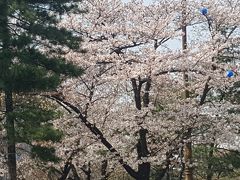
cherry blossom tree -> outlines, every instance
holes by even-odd
[[[229,93],[239,79],[236,72],[234,77],[228,78],[225,73],[229,69],[233,69],[235,65],[225,61],[230,49],[239,43],[239,25],[240,21],[237,15],[240,6],[238,1],[205,1],[201,2],[187,1],[185,22],[188,32],[188,41],[187,48],[182,51],[173,47],[171,43],[179,43],[178,39],[183,35],[181,29],[183,21],[182,15],[183,7],[182,1],[157,1],[147,5],[140,1],[132,1],[128,3],[124,3],[119,0],[85,0],[84,5],[88,10],[87,14],[76,16],[70,16],[60,25],[70,28],[76,33],[81,34],[84,38],[85,42],[84,46],[87,52],[84,56],[71,52],[67,55],[68,59],[85,66],[85,75],[78,79],[71,79],[65,82],[59,90],[61,96],[50,95],[71,114],[64,119],[64,125],[57,121],[56,125],[67,133],[66,141],[59,145],[59,154],[67,158],[72,157],[68,167],[72,164],[80,171],[91,162],[108,162],[110,166],[115,167],[117,161],[134,179],[149,179],[151,167],[159,167],[158,175],[159,179],[168,173],[169,168],[180,168],[179,177],[183,177],[184,168],[186,164],[192,168],[195,164],[184,160],[182,151],[184,144],[189,142],[194,146],[198,144],[209,146],[223,144],[228,136],[238,136],[233,127],[239,120],[235,113],[229,115],[229,110],[238,108],[237,104],[232,103]],[[202,14],[199,10],[204,7],[208,9],[207,14]],[[191,128],[190,136],[186,135]],[[210,172],[208,179],[213,176]],[[209,170],[213,167],[209,163]],[[111,167],[106,170],[112,172]],[[185,82],[182,74],[185,73]],[[187,92],[188,96],[183,95]]]

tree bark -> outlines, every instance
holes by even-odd
[[[149,102],[149,92],[151,85],[151,80],[149,77],[147,80],[143,80],[139,77],[138,79],[139,81],[138,85],[136,79],[134,78],[131,79],[134,95],[135,104],[137,109],[140,110],[142,109],[141,94],[141,90],[142,86],[146,81],[144,96],[143,94],[142,100],[143,98],[143,106],[146,107],[148,106]],[[148,131],[146,130],[148,129],[141,128],[139,131],[139,139],[137,145],[137,147],[138,159],[141,160],[148,157],[149,153],[147,145],[146,135]],[[138,165],[137,180],[149,180],[150,176],[150,163],[148,162],[143,162]]]
[[[64,168],[63,169],[62,176],[57,180],[66,180],[70,172],[71,168],[71,162],[69,161],[68,160],[65,164]]]
[[[187,180],[193,180],[193,176],[192,159],[192,143],[190,142],[186,142],[184,145],[184,160],[185,164],[184,179]],[[192,132],[192,128],[188,128],[188,131],[186,133],[186,140],[190,139]]]
[[[132,85],[134,94],[135,105],[138,110],[141,110],[141,90],[142,84],[141,80],[139,80],[139,84],[137,84],[137,82],[135,78],[131,78]]]
[[[84,172],[87,177],[86,179],[89,180],[91,180],[91,172],[92,174],[91,167],[91,163],[89,162],[88,161],[87,170],[84,170]]]
[[[107,180],[107,171],[108,161],[107,160],[103,160],[101,166],[101,180]]]
[[[74,180],[80,180],[80,178],[74,165],[72,164],[71,163],[71,167],[73,175]]]
[[[8,165],[10,180],[15,180],[17,179],[16,166],[16,156],[15,137],[15,131],[14,122],[14,118],[12,114],[13,110],[13,103],[12,96],[12,92],[8,90],[5,91],[5,96],[6,114],[6,124],[7,136],[8,156],[7,154],[8,160]]]
[[[142,128],[142,129],[139,130],[139,135],[140,137],[137,146],[138,159],[140,160],[148,157],[149,153],[147,146],[146,135],[148,131],[147,130]],[[148,162],[143,162],[138,165],[138,176],[137,180],[149,180],[150,176],[150,163]]]
[[[150,101],[149,98],[149,93],[151,85],[151,80],[152,79],[148,78],[145,86],[145,91],[143,97],[143,103],[144,107],[148,107]]]
[[[11,87],[4,87],[5,100],[6,114],[6,121],[7,143],[7,153],[8,161],[7,161],[10,180],[15,180],[17,179],[16,166],[16,154],[15,139],[15,135],[14,118],[12,114],[13,110],[13,104]],[[1,53],[5,54],[3,55],[0,63],[1,73],[0,79],[1,78],[5,79],[9,75],[8,71],[11,60],[10,52],[9,51],[10,35],[8,27],[8,0],[1,0],[0,3],[0,35],[2,43],[2,46]]]
[[[86,180],[91,180],[91,174],[90,161],[87,166],[85,164],[82,168],[81,166],[81,169],[84,173],[86,176]]]
[[[208,158],[207,169],[207,180],[212,180],[213,175],[212,168],[213,165],[212,162],[213,153],[214,149],[213,151],[214,145],[214,143],[211,143],[210,145],[210,149]]]
[[[187,142],[184,146],[184,155],[185,165],[184,176],[184,180],[193,180],[193,168],[191,167],[192,159],[192,146],[191,142]],[[187,11],[186,13],[187,7],[187,0],[182,0],[182,35],[182,50],[184,54],[187,47],[187,26],[186,22],[187,18]],[[188,75],[186,71],[184,71],[183,74],[184,85],[186,89],[184,93],[185,99],[189,98],[189,91],[187,90],[188,82]],[[190,129],[189,127],[188,130],[186,133],[186,138],[187,140],[190,139],[192,131],[191,127]]]
[[[180,169],[181,167],[178,180],[182,180],[183,178],[185,167],[185,163],[183,161],[183,157],[184,149],[185,148],[181,147],[180,152]]]
[[[147,143],[146,138],[147,130],[142,128],[139,131],[139,139],[137,144],[137,148],[138,158],[140,160],[147,157],[149,154],[147,147]],[[139,81],[138,85],[135,78],[132,78],[131,80],[134,94],[135,104],[137,109],[140,110],[141,110],[142,106],[141,101],[141,89],[144,82],[139,77]],[[150,163],[148,162],[143,162],[138,165],[138,167],[137,180],[148,180],[150,177]],[[143,103],[144,107],[147,107],[149,103],[149,90],[151,85],[150,81],[151,80],[147,81],[145,88],[145,92],[143,96]]]

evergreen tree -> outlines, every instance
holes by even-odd
[[[54,119],[60,117],[62,113],[60,111],[56,111],[57,107],[53,104],[39,96],[24,96],[24,99],[22,96],[18,97],[15,96],[14,101],[15,107],[14,105],[14,110],[13,114],[15,121],[15,135],[16,143],[24,143],[31,147],[31,156],[39,159],[43,161],[51,161],[55,162],[59,160],[55,155],[55,150],[51,147],[42,147],[43,142],[49,141],[54,142],[59,142],[63,136],[62,132],[54,128],[51,122]],[[32,143],[33,141],[38,142],[37,144]]]
[[[63,15],[70,12],[72,13],[77,12],[78,14],[79,4],[78,0],[54,0],[1,0],[0,3],[0,87],[5,96],[6,120],[6,124],[8,151],[8,166],[10,178],[11,180],[15,180],[17,178],[16,169],[16,150],[15,146],[16,140],[16,136],[15,125],[16,118],[20,116],[19,110],[16,116],[14,105],[13,94],[18,94],[22,92],[36,92],[49,91],[55,89],[63,79],[62,75],[71,76],[79,76],[82,72],[81,68],[77,68],[72,64],[67,62],[61,55],[65,53],[64,49],[78,49],[81,37],[76,37],[73,33],[62,28],[58,28],[57,25]],[[24,117],[25,121],[29,118],[34,121],[28,114]],[[32,113],[37,113],[33,108]]]

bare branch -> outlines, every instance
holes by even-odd
[[[210,91],[211,87],[210,89],[208,84],[211,79],[211,77],[209,76],[206,83],[205,84],[205,85],[201,99],[199,104],[200,106],[204,104],[207,96],[207,93]]]

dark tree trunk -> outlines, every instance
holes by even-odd
[[[146,107],[148,106],[149,102],[149,92],[151,85],[151,79],[149,78],[146,80],[142,80],[139,76],[138,80],[139,82],[137,85],[137,80],[134,78],[131,79],[134,95],[135,104],[137,109],[140,110],[141,110],[142,106],[141,97],[141,90],[142,86],[146,81],[144,96],[143,94],[142,100],[143,98],[143,106]],[[146,134],[148,133],[147,129],[141,128],[139,131],[139,139],[137,145],[138,160],[144,159],[148,157],[149,153],[147,146]],[[149,180],[150,176],[150,163],[148,162],[144,162],[138,165],[138,167],[137,180]]]
[[[88,162],[88,165],[84,165],[81,169],[84,173],[86,175],[86,179],[89,180],[91,180],[91,172],[92,174],[91,169],[91,164],[92,163]]]
[[[91,180],[91,163],[89,162],[88,164],[88,168],[85,174],[86,174],[87,178],[87,180]]]
[[[154,179],[157,180],[162,180],[163,178],[167,180],[171,178],[169,173],[170,167],[169,169],[170,163],[171,163],[170,158],[173,157],[171,152],[167,152],[166,155],[166,163],[165,165],[166,167],[160,170],[159,171],[156,178]]]
[[[150,101],[149,98],[149,93],[151,85],[151,80],[152,79],[148,78],[145,86],[145,91],[143,97],[143,103],[144,107],[148,107]]]
[[[8,165],[10,180],[15,180],[17,179],[16,166],[16,156],[15,137],[15,131],[14,122],[14,118],[12,114],[13,110],[13,107],[12,92],[8,90],[6,91],[5,92],[5,96],[6,114],[6,127],[7,133],[8,157]]]
[[[7,165],[8,163],[9,176],[10,180],[16,180],[17,176],[16,169],[16,158],[15,137],[14,118],[12,114],[13,110],[12,92],[10,87],[5,87],[5,99],[6,115],[6,119],[7,143],[8,148],[7,146],[8,151],[7,154],[8,160]],[[8,75],[9,77],[8,70],[11,61],[11,57],[9,51],[9,46],[10,38],[8,26],[8,1],[6,0],[1,0],[0,3],[0,35],[2,43],[2,46],[1,53],[4,53],[0,60],[0,68],[1,78],[5,79]]]
[[[182,180],[183,178],[185,167],[185,165],[183,161],[183,155],[184,151],[183,147],[181,147],[180,152],[180,169],[181,167],[179,175],[179,180]]]
[[[80,178],[75,167],[72,163],[71,161],[67,161],[65,164],[64,169],[63,167],[62,176],[57,180],[66,180],[70,178],[68,177],[70,172],[71,171],[72,171],[73,177],[74,180],[80,180]]]
[[[80,178],[74,165],[72,164],[71,163],[71,167],[73,175],[74,180],[80,180]]]
[[[213,175],[212,168],[213,164],[212,163],[213,153],[214,149],[213,151],[214,145],[214,143],[211,143],[210,145],[210,149],[209,154],[207,168],[207,180],[212,180]]]
[[[192,162],[192,143],[190,142],[186,142],[184,145],[184,160],[185,164],[184,173],[184,180],[193,180],[193,167],[191,166]],[[192,128],[188,128],[187,133],[186,131],[185,136],[186,140],[189,140],[191,136],[192,132]]]
[[[143,81],[139,80],[139,84],[137,84],[137,80],[134,78],[131,79],[134,95],[135,105],[138,110],[141,110],[141,92],[142,82]]]
[[[140,137],[137,146],[138,159],[143,159],[148,157],[149,153],[148,148],[147,150],[147,145],[146,138],[147,130],[145,129],[140,129],[139,131],[139,135]],[[138,165],[138,176],[137,180],[149,180],[150,176],[150,163],[148,162],[144,162]]]
[[[164,177],[166,173],[167,169],[167,168],[159,170],[158,169],[158,174],[156,175],[155,180],[162,180]]]
[[[107,160],[103,160],[102,162],[101,169],[101,180],[107,180],[107,171],[108,161]]]
[[[71,162],[67,161],[65,164],[64,168],[63,169],[62,176],[57,180],[66,180],[68,176],[69,172],[70,174],[71,166]]]

